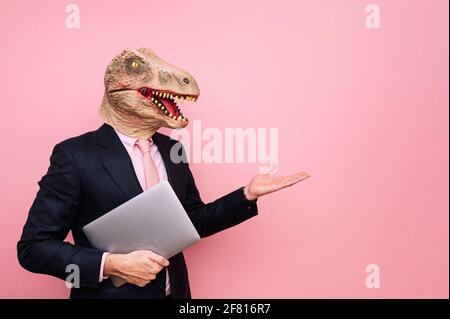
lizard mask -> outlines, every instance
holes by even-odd
[[[105,91],[100,110],[100,114],[104,122],[127,135],[137,138],[148,138],[161,127],[165,127],[177,129],[186,127],[189,119],[180,111],[179,104],[185,100],[190,101],[196,101],[200,93],[198,86],[195,80],[189,73],[170,64],[159,58],[150,48],[135,49],[126,49],[113,59],[107,67],[104,78]]]

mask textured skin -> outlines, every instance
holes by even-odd
[[[160,107],[148,97],[141,94],[139,90],[147,87],[151,92],[154,90],[160,93],[166,93],[189,99],[196,99],[200,93],[198,86],[193,76],[187,72],[168,63],[157,56],[152,49],[144,48],[139,49],[125,49],[110,62],[106,69],[104,79],[105,91],[100,110],[100,114],[105,123],[130,136],[138,138],[148,138],[161,127],[175,128],[176,129],[185,127],[188,123],[186,117],[175,119],[170,117],[162,111]]]

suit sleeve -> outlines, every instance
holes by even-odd
[[[100,266],[103,252],[95,249],[74,245],[64,241],[75,219],[77,218],[82,199],[81,186],[76,164],[70,152],[58,144],[54,149],[50,159],[50,166],[47,173],[38,184],[40,188],[30,210],[21,238],[17,244],[18,258],[21,266],[32,272],[51,275],[65,280],[70,273],[65,271],[68,265],[75,265],[79,266],[80,285],[94,288],[98,286]]]
[[[246,199],[242,187],[210,203],[205,204],[201,199],[192,174],[187,164],[187,193],[185,203],[185,208],[194,226],[201,237],[206,237],[236,225],[258,214],[256,201],[249,201]]]

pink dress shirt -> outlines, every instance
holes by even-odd
[[[143,159],[142,153],[139,149],[136,144],[137,139],[126,135],[116,130],[115,130],[121,141],[128,153],[130,157],[137,177],[142,189],[145,189],[145,177]],[[160,181],[167,180],[167,174],[164,163],[156,145],[153,142],[151,138],[150,141],[151,155],[156,167],[159,177]],[[108,253],[104,253],[102,258],[100,270],[100,275],[99,279],[100,283],[102,280],[108,278],[103,276],[103,271],[105,259]],[[167,268],[166,267],[166,295],[171,294],[169,276]]]

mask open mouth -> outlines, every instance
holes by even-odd
[[[152,89],[148,87],[143,87],[137,90],[141,95],[148,99],[155,105],[159,108],[164,115],[170,118],[175,120],[184,122],[188,121],[187,117],[180,112],[179,106],[184,100],[189,101],[196,102],[198,96],[188,95],[179,94],[171,92]]]

